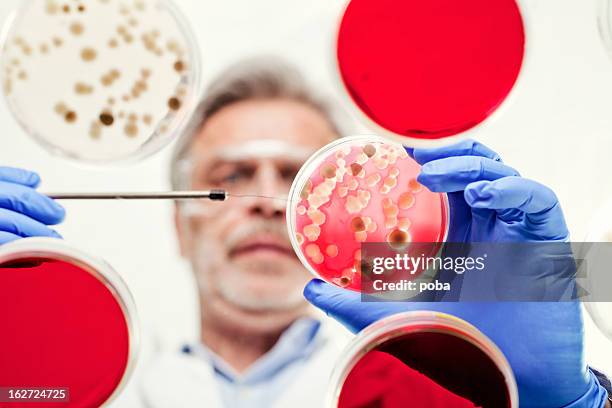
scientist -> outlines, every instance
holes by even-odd
[[[177,145],[172,166],[172,181],[175,188],[225,188],[234,194],[224,205],[206,202],[177,204],[175,217],[181,252],[191,263],[200,294],[201,318],[201,342],[158,353],[147,365],[138,385],[145,407],[321,407],[330,371],[340,351],[329,320],[315,318],[301,294],[303,286],[306,299],[355,332],[386,316],[407,310],[432,309],[450,313],[469,321],[495,341],[511,363],[519,388],[521,407],[606,407],[609,383],[604,376],[589,368],[584,360],[582,315],[578,303],[502,303],[494,304],[460,303],[361,303],[359,295],[314,280],[307,284],[309,276],[292,252],[285,229],[283,200],[270,200],[257,196],[280,197],[286,195],[295,174],[307,156],[340,135],[329,110],[309,93],[292,70],[268,60],[263,66],[251,61],[225,72],[209,89],[191,127]],[[452,214],[449,241],[565,241],[569,236],[560,206],[552,190],[519,176],[515,170],[503,163],[497,154],[477,142],[465,141],[454,146],[410,151],[423,168],[418,180],[433,191],[448,192]],[[35,191],[39,178],[35,173],[0,167],[0,243],[28,236],[59,236],[49,226],[62,222],[63,208]]]
[[[181,253],[190,262],[198,285],[201,315],[201,343],[184,345],[181,353],[171,350],[154,359],[141,383],[143,399],[148,407],[322,407],[329,375],[342,346],[334,335],[329,323],[316,318],[301,293],[310,276],[293,252],[287,233],[285,217],[286,197],[295,176],[307,158],[321,147],[339,137],[339,132],[327,107],[309,92],[297,72],[277,61],[256,59],[240,64],[222,73],[208,90],[188,130],[175,146],[171,172],[173,189],[224,189],[233,194],[224,204],[204,201],[177,203],[175,218]]]

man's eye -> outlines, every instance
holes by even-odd
[[[283,168],[281,171],[281,175],[282,179],[289,182],[293,182],[296,176],[299,171],[299,168],[293,167],[286,167],[288,168]]]
[[[247,181],[251,179],[253,175],[253,170],[248,168],[239,168],[234,170],[229,171],[225,174],[221,175],[218,179],[219,182],[223,184],[234,184]]]
[[[226,183],[235,183],[243,179],[244,177],[244,173],[242,172],[232,172],[232,173],[225,176],[221,179],[221,182]]]

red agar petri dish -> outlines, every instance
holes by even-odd
[[[499,349],[483,334],[468,323],[452,316],[433,312],[421,311],[403,313],[383,319],[364,330],[352,341],[340,357],[331,379],[327,407],[348,408],[360,408],[376,406],[391,408],[409,407],[414,408],[444,407],[467,408],[518,408],[518,391],[511,367]]]
[[[448,200],[445,194],[433,193],[416,181],[421,168],[407,153],[403,146],[375,136],[355,136],[340,139],[319,150],[304,165],[296,177],[290,191],[287,212],[288,227],[293,248],[304,265],[316,276],[335,285],[357,291],[364,291],[367,285],[362,285],[361,266],[361,244],[366,243],[388,243],[392,246],[414,243],[442,243],[446,239],[449,222]]]
[[[466,2],[451,0],[350,0],[339,26],[336,54],[339,73],[345,88],[354,103],[374,127],[404,144],[419,146],[462,133],[480,124],[501,105],[515,85],[523,63],[525,47],[525,30],[520,10],[515,0],[473,0]]]
[[[119,392],[131,373],[137,343],[134,328],[134,307],[129,293],[122,282],[107,264],[91,259],[58,240],[32,238],[4,245],[0,249],[0,310],[2,329],[0,340],[0,382],[1,388],[64,390],[65,399],[58,392],[41,399],[26,401],[29,407],[99,407],[110,401]]]

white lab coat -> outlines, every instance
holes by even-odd
[[[205,360],[196,356],[181,353],[178,348],[157,353],[153,357],[150,363],[144,365],[144,372],[136,385],[144,407],[151,408],[224,408],[214,375],[214,367]],[[332,370],[349,337],[334,323],[326,319],[322,323],[316,341],[315,349],[293,382],[281,395],[277,397],[273,406],[264,408],[302,408],[323,407],[325,396],[328,391],[329,379]]]

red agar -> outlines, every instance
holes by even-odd
[[[525,37],[523,21],[515,0],[473,0],[469,1],[443,0],[352,0],[345,11],[338,34],[337,55],[341,77],[354,102],[374,122],[396,134],[418,139],[438,139],[457,134],[481,123],[501,104],[515,84],[523,61]]]
[[[107,287],[92,275],[79,267],[65,262],[45,259],[26,259],[23,264],[0,265],[0,317],[2,334],[0,342],[0,384],[4,387],[32,387],[69,388],[69,402],[59,405],[70,407],[98,407],[107,400],[118,386],[126,371],[130,342],[127,323],[120,305]],[[59,404],[49,403],[35,403],[36,407],[54,407]]]
[[[445,195],[431,192],[415,180],[421,168],[400,145],[360,142],[352,145],[340,145],[328,154],[310,176],[301,194],[301,198],[296,207],[296,238],[304,257],[321,278],[336,285],[359,291],[361,287],[360,263],[361,257],[361,244],[365,242],[387,243],[400,246],[412,242],[435,243],[444,241],[448,225],[448,212]]]

